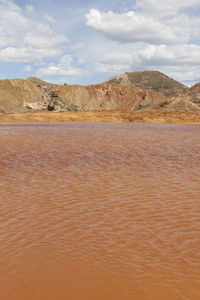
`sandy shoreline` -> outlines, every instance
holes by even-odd
[[[6,114],[0,114],[0,123],[157,123],[161,124],[165,123],[174,124],[200,124],[200,115],[189,114],[177,112],[151,112],[147,111],[143,112],[136,111],[132,112],[122,111],[80,111],[74,112],[44,112],[28,113]]]

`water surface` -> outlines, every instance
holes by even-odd
[[[0,125],[0,299],[5,300],[53,299],[88,300],[104,299],[115,300],[167,300],[184,299],[193,300],[200,299],[200,161],[200,125],[150,125],[146,124],[90,125],[19,125]]]

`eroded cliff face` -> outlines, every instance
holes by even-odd
[[[0,112],[11,113],[46,111],[104,111],[144,111],[178,112],[187,113],[191,113],[200,115],[200,83],[196,84],[194,87],[185,89],[179,94],[170,98],[156,92],[150,90],[146,91],[136,87],[118,84],[103,84],[86,86],[70,85],[56,85],[50,84],[33,79],[30,80],[16,79],[10,80],[0,80]]]
[[[155,107],[155,111],[166,112],[177,112],[195,114],[200,115],[200,106],[199,106],[191,101],[190,97],[186,96],[178,96],[174,98],[169,102],[165,102],[162,106],[162,104]]]
[[[56,92],[54,92],[56,86],[52,85],[46,85],[48,86],[36,84],[30,80],[16,79],[12,79],[10,80],[0,80],[0,112],[11,113],[16,113],[32,111],[49,111],[53,110],[68,111],[74,111],[79,109],[70,103],[62,100]]]
[[[62,86],[58,92],[60,97],[64,100],[74,104],[78,106],[82,110],[86,111],[93,110],[126,110],[133,111],[138,109],[152,106],[156,104],[162,103],[165,101],[165,97],[158,93],[151,91],[144,91],[140,89],[129,86],[118,85],[110,84],[100,84],[102,85],[80,86]]]
[[[30,80],[15,79],[11,80],[0,80],[0,112],[16,112],[39,111],[72,111],[81,110],[85,111],[94,110],[127,110],[131,111],[149,108],[164,102],[166,98],[162,95],[152,91],[144,91],[140,89],[129,86],[113,85],[106,84],[86,86],[75,86],[65,85],[67,86],[51,85],[47,86],[33,83]]]
[[[200,115],[200,83],[196,83],[193,87],[185,89],[180,93],[176,96],[172,97],[162,104],[159,104],[156,108],[155,106],[155,110],[160,111],[170,112],[174,112],[191,113]]]
[[[37,87],[37,86],[26,80],[20,79],[13,79],[11,80],[0,80],[0,110],[4,112],[22,112],[26,111],[25,105],[28,103],[33,104],[38,109],[40,105],[38,104],[45,101],[45,96],[42,90]]]
[[[189,97],[192,102],[192,103],[197,104],[200,108],[200,83],[198,83],[196,84],[192,87],[186,90],[185,90],[183,94]]]

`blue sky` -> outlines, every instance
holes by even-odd
[[[131,71],[158,70],[188,85],[192,85],[200,80],[200,0],[138,0],[132,1],[126,0],[122,1],[88,0],[84,1],[78,0],[71,1],[65,0],[45,0],[41,1],[35,0],[0,0],[0,78],[26,78],[32,76],[36,76],[49,82],[75,84],[95,84],[106,80],[111,76]]]

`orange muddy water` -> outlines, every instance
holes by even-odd
[[[23,125],[1,124],[0,129],[0,300],[7,300],[40,300],[59,299],[80,300],[122,300],[151,300],[200,299],[200,125],[177,125],[119,124],[96,125],[92,124]]]

